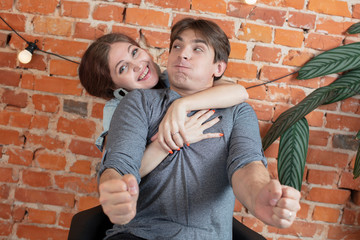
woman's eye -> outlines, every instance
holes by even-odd
[[[126,67],[125,64],[123,67],[122,65],[119,69],[119,74],[121,74],[124,70],[125,72]]]
[[[135,48],[132,52],[132,56],[134,57],[137,53],[138,52],[138,48]]]

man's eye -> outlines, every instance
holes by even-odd
[[[132,52],[132,56],[134,57],[138,52],[138,48],[135,48]]]
[[[203,52],[203,48],[201,47],[196,47],[195,46],[194,51]]]
[[[178,45],[173,45],[173,49],[179,49],[181,47]]]
[[[124,71],[126,70],[126,66],[124,65],[125,66],[121,66],[119,69],[119,74],[120,74]]]

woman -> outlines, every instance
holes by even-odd
[[[104,107],[104,114],[103,119],[104,131],[97,141],[97,145],[102,151],[104,144],[104,138],[108,131],[111,118],[116,107],[126,93],[135,89],[144,89],[168,87],[168,83],[166,71],[161,75],[159,68],[153,61],[151,57],[145,50],[140,47],[136,41],[125,35],[118,33],[111,33],[101,37],[91,44],[84,54],[79,67],[79,76],[82,84],[89,94],[109,100]],[[210,118],[214,111],[206,110],[200,111],[191,117],[187,117],[187,113],[191,111],[212,108],[222,108],[232,106],[244,101],[249,97],[246,91],[242,86],[235,84],[220,84],[220,83],[210,89],[174,101],[164,117],[160,125],[158,134],[152,138],[153,142],[149,144],[144,154],[140,171],[140,175],[144,176],[157,166],[169,153],[173,153],[173,150],[179,150],[183,145],[193,143],[208,138],[221,137],[222,133],[211,133],[203,134],[203,131],[212,126],[221,119],[215,118],[203,124],[207,120]],[[158,159],[153,159],[155,155]]]

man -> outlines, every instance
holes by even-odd
[[[263,154],[256,115],[251,107],[245,103],[229,108],[216,110],[216,117],[222,115],[222,120],[211,128],[211,132],[224,132],[224,138],[208,139],[186,146],[170,155],[152,172],[140,181],[139,170],[142,155],[151,137],[157,132],[157,127],[171,102],[178,98],[212,87],[214,79],[219,79],[225,70],[230,50],[229,42],[224,32],[215,23],[204,20],[184,19],[175,24],[172,29],[167,70],[169,75],[170,89],[164,90],[136,90],[127,95],[115,112],[108,136],[107,151],[100,173],[100,201],[106,214],[115,225],[108,235],[110,239],[231,239],[232,217],[235,197],[253,214],[263,222],[281,228],[290,226],[300,208],[299,204],[300,194],[297,190],[282,185],[276,180],[270,180],[266,165],[266,160]],[[178,133],[173,133],[175,139]]]

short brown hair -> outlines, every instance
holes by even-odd
[[[89,94],[106,99],[110,99],[114,97],[113,92],[116,87],[111,77],[110,73],[108,57],[111,46],[111,44],[118,42],[126,42],[139,47],[138,43],[134,40],[126,35],[119,33],[111,33],[103,36],[94,41],[88,48],[85,52],[82,58],[78,69],[80,81],[83,86]]]
[[[176,23],[171,29],[170,44],[170,52],[174,42],[184,30],[192,30],[201,35],[208,45],[214,49],[215,57],[214,55],[214,63],[219,61],[223,61],[227,64],[230,51],[230,44],[228,39],[226,35],[222,29],[215,23],[211,21],[203,19],[184,18]],[[217,80],[221,78],[221,77],[215,77],[214,80]]]

